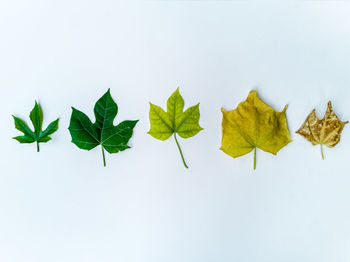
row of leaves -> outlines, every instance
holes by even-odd
[[[229,111],[222,109],[223,116],[222,123],[222,141],[221,150],[234,158],[239,157],[254,150],[254,170],[256,167],[256,154],[257,148],[276,155],[278,151],[292,141],[289,132],[286,115],[287,105],[282,112],[277,112],[259,98],[256,91],[251,91],[245,101],[240,103],[236,109]],[[95,123],[92,123],[88,116],[82,112],[72,107],[69,129],[73,143],[81,149],[90,150],[100,145],[102,150],[103,163],[106,167],[105,150],[112,154],[130,148],[128,143],[133,133],[133,129],[139,120],[126,120],[114,126],[113,121],[118,112],[118,107],[108,90],[96,103],[94,109]],[[157,139],[164,141],[173,136],[181,156],[184,166],[188,168],[176,135],[186,139],[194,136],[204,129],[199,124],[200,113],[198,104],[184,111],[184,101],[178,89],[167,99],[167,112],[160,107],[151,103],[149,112],[150,128],[148,134]],[[331,148],[338,144],[340,140],[340,135],[347,121],[342,123],[333,111],[330,101],[323,119],[318,119],[314,109],[308,116],[303,124],[297,132],[308,140],[314,145],[320,145],[322,158],[324,160],[323,149],[323,144]],[[37,102],[29,115],[34,128],[33,132],[24,121],[14,115],[15,128],[24,134],[13,138],[21,143],[36,143],[38,153],[40,143],[45,143],[51,140],[50,135],[57,131],[59,119],[50,123],[46,129],[42,131],[43,113],[41,106]]]

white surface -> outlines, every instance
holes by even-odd
[[[350,261],[350,178],[348,165],[350,149],[350,126],[344,129],[341,142],[335,149],[325,149],[326,160],[322,162],[319,149],[294,133],[312,109],[316,108],[319,116],[323,116],[328,100],[332,100],[336,112],[342,120],[350,120],[349,100],[350,96],[350,1],[296,1],[288,3],[248,1],[145,1],[141,2],[91,1],[30,1],[0,0],[0,86],[1,90],[0,117],[1,168],[0,183],[0,262],[195,262],[229,262],[233,261],[300,262]],[[234,160],[219,150],[221,138],[221,106],[232,110],[255,87],[262,98],[278,110],[289,104],[287,115],[293,142],[279,152],[276,157],[258,150],[257,172],[252,171],[253,153]],[[107,155],[107,167],[103,169],[100,148],[90,152],[81,150],[72,144],[67,130],[72,105],[86,113],[93,119],[93,105],[109,87],[119,107],[116,123],[126,119],[140,119],[131,142],[132,149],[113,155]],[[163,143],[147,135],[149,102],[165,107],[167,97],[179,86],[187,107],[200,101],[201,125],[206,129],[191,139],[179,141],[190,169],[185,171],[173,138]],[[14,129],[11,113],[27,119],[36,98],[40,101],[44,110],[44,124],[60,116],[60,129],[49,144],[42,144],[40,153],[35,153],[35,145],[20,145],[10,137],[20,134]]]

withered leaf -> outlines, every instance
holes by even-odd
[[[303,124],[300,128],[296,133],[302,136],[308,140],[314,145],[320,144],[322,159],[324,159],[323,148],[323,144],[331,148],[332,148],[338,144],[340,140],[340,135],[345,125],[349,121],[343,122],[341,121],[334,112],[332,108],[331,102],[329,100],[327,110],[322,120],[318,119],[316,115],[315,109],[310,113]]]

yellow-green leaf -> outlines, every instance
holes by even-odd
[[[183,113],[184,105],[184,101],[180,93],[178,88],[169,98],[167,101],[167,113],[160,107],[150,103],[150,110],[149,114],[150,122],[151,127],[148,133],[155,138],[163,141],[169,139],[174,133],[174,138],[179,150],[184,164],[186,168],[188,167],[185,161],[180,147],[177,139],[176,134],[183,138],[189,138],[195,135],[203,129],[199,124],[200,113],[199,110],[199,104],[196,105],[189,108]]]
[[[179,117],[177,122],[176,125],[176,131],[179,135],[179,136],[183,138],[187,138],[191,137],[195,135],[203,129],[199,126],[198,121],[200,116],[199,107],[199,102],[198,104],[189,108]]]
[[[266,152],[277,154],[277,152],[291,141],[285,111],[286,113],[287,105],[282,112],[276,112],[273,108],[262,101],[257,95],[257,91],[251,91],[245,101],[239,104],[236,109],[229,111],[222,109],[223,116],[222,123],[222,144],[220,149],[227,154],[235,158],[246,154],[254,150],[254,170],[256,167],[256,147]]]
[[[179,91],[179,88],[177,88],[177,90],[168,98],[167,103],[167,113],[174,128],[175,129],[177,129],[181,116],[182,118],[184,106],[184,101]]]
[[[155,138],[163,141],[168,139],[173,133],[174,132],[173,123],[170,118],[168,114],[161,108],[151,103],[150,104],[150,108],[149,117],[151,125],[151,127],[148,133],[149,134]]]

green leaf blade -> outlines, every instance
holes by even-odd
[[[15,128],[25,134],[25,136],[27,136],[33,138],[35,142],[36,135],[35,137],[35,133],[31,131],[31,130],[25,122],[21,119],[15,116],[13,116],[14,121],[15,125]]]
[[[39,139],[40,140],[45,137],[50,135],[57,131],[59,126],[58,123],[59,125],[59,119],[56,119],[56,120],[50,123],[46,129],[42,132],[41,133]]]
[[[133,129],[138,121],[138,120],[133,121],[129,120],[122,122],[116,126],[106,130],[103,134],[104,134],[104,137],[102,137],[102,143],[101,143],[108,153],[116,153],[124,150],[130,148],[127,144],[132,136],[133,132]]]
[[[12,138],[14,139],[21,143],[31,143],[35,142],[35,139],[31,138],[33,137],[23,136],[17,136]]]
[[[113,100],[110,93],[110,89],[108,89],[108,90],[96,103],[94,109],[94,113],[96,121],[95,123],[96,129],[97,127],[99,131],[104,131],[102,130],[113,126],[113,121],[116,116],[118,112],[118,107],[116,103]],[[100,135],[103,136],[103,134]]]
[[[35,131],[36,138],[39,138],[40,136],[41,131],[42,127],[43,119],[43,113],[40,105],[39,105],[36,100],[35,103],[34,107],[30,113],[30,119],[33,125]]]
[[[78,110],[74,108],[72,108],[72,113],[70,121],[69,130],[72,138],[72,142],[76,145],[81,149],[88,150],[90,150],[94,148],[98,145],[100,144],[99,138],[94,126],[90,120],[85,114]]]
[[[105,165],[105,158],[104,149],[110,153],[117,153],[131,147],[127,144],[133,134],[133,130],[138,120],[134,121],[125,121],[116,126],[112,124],[118,112],[118,106],[114,101],[110,93],[110,88],[96,103],[94,107],[95,123],[92,123],[88,117],[85,114],[74,108],[71,117],[69,129],[72,138],[72,142],[81,149],[90,150],[101,144],[104,167]]]
[[[40,142],[45,143],[51,140],[51,137],[47,136],[45,136],[41,138],[37,141],[40,143]]]

